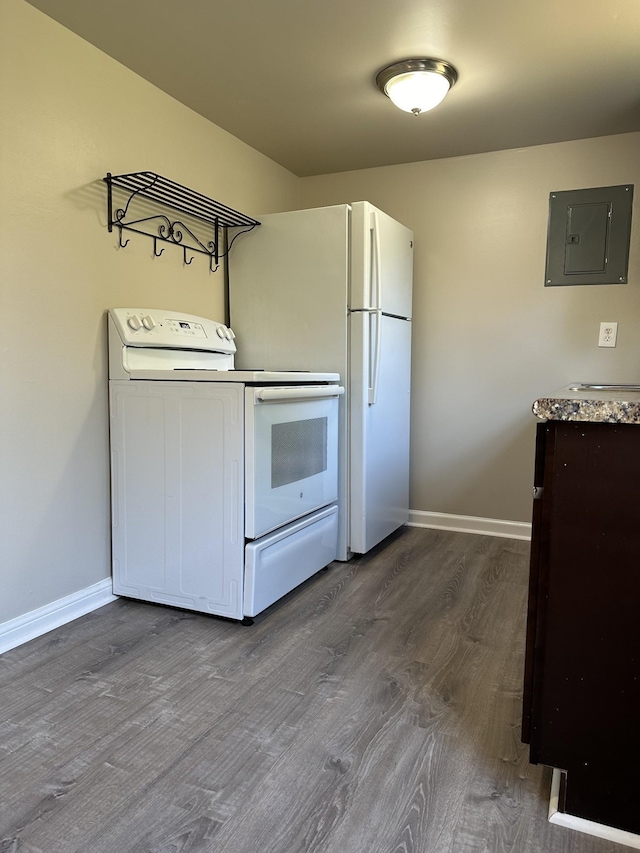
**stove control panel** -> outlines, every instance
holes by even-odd
[[[125,346],[164,348],[194,349],[232,354],[236,352],[235,335],[232,330],[223,324],[213,320],[192,315],[157,309],[123,308],[111,308],[109,313]]]

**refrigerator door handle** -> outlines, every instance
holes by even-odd
[[[370,217],[372,240],[372,256],[370,260],[372,280],[371,297],[372,307],[369,311],[369,372],[368,405],[375,405],[377,398],[378,389],[381,336],[381,252],[379,223],[377,211],[372,211]]]
[[[382,311],[379,309],[369,311],[369,372],[368,405],[375,405],[377,399],[379,375],[379,370],[381,339],[381,323]],[[372,332],[372,325],[376,331]]]
[[[381,310],[382,306],[381,299],[381,257],[380,234],[378,215],[377,211],[371,212],[372,248],[372,256],[371,260],[372,274],[374,286],[371,293],[372,303],[371,307],[375,310]]]

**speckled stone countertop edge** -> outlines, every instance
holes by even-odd
[[[640,394],[636,392],[630,393],[627,397],[633,397],[638,399],[601,399],[585,398],[584,396],[568,392],[565,396],[558,393],[548,397],[541,397],[533,403],[532,412],[540,420],[553,420],[624,424],[640,424]],[[622,396],[618,392],[615,396]]]

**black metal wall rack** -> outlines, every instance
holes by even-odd
[[[119,231],[119,245],[124,248],[130,240],[122,241],[122,231],[126,230],[150,236],[154,242],[154,256],[160,256],[165,248],[158,249],[158,241],[179,245],[184,251],[184,264],[192,263],[193,255],[188,258],[188,253],[196,252],[209,256],[210,271],[216,271],[220,258],[227,255],[233,242],[239,234],[247,232],[259,225],[258,221],[177,183],[152,172],[145,171],[119,175],[107,174],[104,179],[108,190],[108,231],[112,231],[115,225]],[[159,213],[141,216],[133,212],[135,199],[143,199],[169,209],[170,215]],[[212,239],[196,235],[193,229],[175,215],[174,211],[191,219],[205,223],[204,231],[213,232]],[[123,207],[114,208],[114,186],[130,194]],[[242,228],[234,236],[229,244],[228,237],[228,228]]]

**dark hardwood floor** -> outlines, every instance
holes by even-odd
[[[252,628],[201,615],[122,599],[0,657],[0,852],[5,853],[143,853],[299,853],[611,853],[630,849],[547,823],[550,770],[528,765],[527,749],[520,743],[521,686],[524,653],[528,542],[407,528],[368,556],[333,565],[257,618]]]

